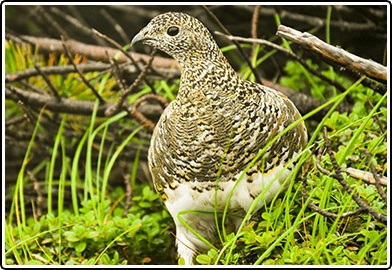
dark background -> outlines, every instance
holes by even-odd
[[[91,5],[77,5],[73,6],[42,6],[67,32],[73,39],[90,44],[97,44],[96,40],[82,32],[53,11],[53,7],[76,18],[81,18],[88,28],[93,28],[114,39],[122,45],[126,45],[113,27],[103,16],[99,10],[105,9],[117,22],[124,30],[130,39],[156,15],[170,11],[178,11],[187,13],[200,19],[211,31],[222,31],[208,15],[202,6],[182,5],[143,6]],[[332,44],[337,45],[361,57],[383,63],[386,46],[387,36],[387,6],[355,5],[349,6],[333,5],[331,15],[330,38]],[[269,6],[261,6],[257,29],[257,37],[268,39],[275,36],[277,26],[274,13],[278,12],[282,24],[301,31],[309,31],[317,27],[316,36],[325,41],[325,25],[327,14],[327,6],[321,5],[289,5],[283,6],[277,5]],[[41,25],[38,18],[43,16],[35,10],[35,6],[5,6],[5,23],[7,28],[12,30],[19,34],[55,38],[60,39],[60,34],[47,25]],[[254,6],[224,5],[207,5],[229,31],[233,35],[245,37],[251,37],[251,24]],[[267,60],[261,67],[267,79],[275,74],[274,70],[270,68],[272,60]],[[223,37],[214,36],[221,47],[232,44]],[[151,49],[147,46],[136,46],[137,51],[147,52]],[[279,38],[275,38],[277,42],[281,42]],[[297,45],[293,45],[294,50]]]

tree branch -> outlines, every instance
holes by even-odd
[[[63,97],[59,103],[53,96],[46,95],[42,95],[38,93],[30,92],[11,85],[5,85],[5,98],[10,99],[16,102],[21,100],[27,105],[34,107],[43,107],[45,104],[47,109],[54,112],[63,113],[73,114],[78,115],[91,115],[93,111],[95,105],[95,101],[79,100],[71,99]],[[152,104],[148,104],[148,106],[143,106],[138,110],[149,118],[159,118],[160,114],[162,113],[162,109],[160,105]],[[97,117],[106,117],[105,112],[108,108],[114,105],[113,103],[107,102],[104,104],[100,104],[97,111]],[[128,104],[124,106],[127,111],[131,111],[134,105]]]
[[[328,44],[313,35],[306,32],[303,33],[299,31],[283,25],[280,25],[276,34],[277,35],[285,38],[298,44],[305,49],[310,50],[327,60],[352,69],[357,71],[383,83],[387,83],[387,67],[370,60],[366,60],[350,53],[340,48]]]

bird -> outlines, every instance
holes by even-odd
[[[183,258],[186,264],[194,264],[196,252],[209,250],[211,247],[197,236],[189,227],[209,242],[217,238],[217,231],[214,212],[222,213],[230,196],[227,213],[234,216],[232,223],[238,228],[243,220],[237,217],[244,217],[257,197],[264,191],[264,194],[255,207],[253,213],[269,202],[279,193],[287,189],[289,176],[298,163],[288,163],[306,148],[307,140],[307,130],[303,120],[279,137],[278,134],[302,117],[297,108],[284,94],[265,86],[242,79],[231,66],[207,28],[196,18],[187,14],[178,12],[168,12],[156,16],[133,37],[131,46],[138,42],[160,50],[172,57],[179,63],[181,74],[178,96],[164,110],[153,132],[148,155],[148,162],[154,186],[174,220],[176,228],[176,243],[179,258]],[[257,160],[255,158],[272,139],[278,137]]]

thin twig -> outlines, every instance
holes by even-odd
[[[111,116],[119,112],[121,109],[126,98],[132,93],[134,89],[144,78],[148,70],[151,65],[154,58],[155,52],[156,54],[156,49],[153,49],[150,60],[147,64],[143,70],[129,88],[123,91],[120,97],[118,102],[113,106],[107,109],[105,113],[106,116]]]
[[[354,190],[350,187],[342,175],[341,170],[339,166],[333,153],[331,145],[328,138],[326,126],[323,129],[324,144],[333,166],[335,173],[333,173],[321,167],[320,163],[321,155],[323,152],[324,147],[320,147],[319,152],[317,156],[316,165],[319,170],[324,174],[336,179],[345,190],[352,198],[357,204],[359,208],[353,211],[343,213],[339,216],[343,218],[350,216],[356,215],[360,213],[366,213],[385,224],[387,223],[387,217],[384,215],[376,211],[368,205],[358,196],[354,194]],[[308,207],[317,212],[327,217],[334,218],[340,217],[335,214],[324,210],[315,205],[312,201],[309,201]],[[309,199],[309,197],[306,191],[307,174],[308,170],[303,173],[302,182],[302,194],[305,201]],[[375,178],[378,177],[373,164],[369,162],[370,166],[373,166],[372,171]],[[384,192],[379,184],[379,188],[383,191],[379,191],[380,195]],[[308,162],[308,168],[311,161],[310,158]],[[386,196],[382,199],[386,201]],[[368,159],[371,157],[368,155]]]
[[[41,18],[45,18],[43,19],[46,20],[47,24],[55,28],[59,35],[64,35],[62,36],[68,37],[68,35],[67,33],[57,22],[42,6],[36,6],[36,10],[41,14]]]
[[[24,115],[20,116],[10,120],[6,120],[5,123],[5,127],[7,127],[11,125],[16,125],[25,121],[26,119]]]
[[[256,5],[254,9],[252,20],[251,34],[252,38],[257,39],[257,25],[260,11],[261,5]],[[253,59],[256,52],[256,49],[257,43],[253,43],[252,46],[251,60],[252,59]]]
[[[130,174],[126,174],[124,177],[124,181],[126,186],[126,198],[124,206],[123,217],[126,217],[128,213],[128,211],[132,203],[132,191],[131,180],[131,176]]]
[[[40,217],[42,216],[43,212],[44,201],[43,192],[41,189],[39,184],[35,176],[32,172],[28,170],[27,173],[29,176],[31,181],[32,181],[35,192],[36,190],[37,196],[37,216]]]
[[[326,211],[320,208],[311,201],[308,202],[308,207],[318,213],[326,217],[332,218],[336,218],[335,219],[339,217],[337,214]],[[304,171],[302,179],[302,194],[304,201],[305,202],[309,200],[309,197],[306,190],[308,168],[310,167],[311,159],[311,155],[308,162],[307,169]],[[364,211],[365,210],[361,208],[355,209],[357,210],[342,213],[340,216],[342,218],[344,218],[352,216],[357,215]],[[317,157],[318,161],[319,159],[320,153],[324,152],[319,150],[319,154]],[[333,174],[325,170],[328,174],[327,175],[331,175]]]
[[[375,185],[378,192],[381,197],[387,206],[387,197],[382,187],[381,186],[380,179],[377,173],[374,165],[371,159],[370,153],[366,150],[360,154],[366,156],[367,160],[368,163],[371,169],[371,171],[375,180]]]
[[[33,91],[40,94],[45,95],[49,95],[48,93],[33,85],[28,82],[29,81],[24,80],[20,80],[19,83],[20,83],[26,87],[31,89]],[[37,70],[33,69],[31,69],[35,71]],[[6,73],[6,77],[7,79],[7,75]],[[42,71],[42,68],[41,69]]]
[[[27,121],[28,123],[32,123],[34,120],[35,119],[31,112],[25,105],[23,101],[19,100],[17,104],[21,107],[24,113],[23,116]]]
[[[125,44],[129,43],[130,39],[125,32],[121,26],[106,10],[102,8],[101,10],[100,8],[100,13],[104,16],[106,20],[110,23],[120,36]]]
[[[340,166],[338,164],[334,155],[328,138],[327,133],[326,127],[323,128],[323,133],[325,142],[325,146],[327,150],[327,152],[330,157],[333,167],[335,171],[335,176],[334,178],[339,181],[339,182],[343,187],[346,191],[348,193],[352,196],[353,200],[357,203],[359,207],[363,209],[370,215],[374,218],[386,224],[387,222],[387,217],[384,215],[376,211],[364,202],[360,197],[355,194],[354,195],[354,190],[350,187],[344,178],[341,172]]]
[[[107,47],[87,44],[70,39],[67,42],[68,50],[74,55],[78,54],[86,56],[88,59],[97,61],[108,62],[107,53],[114,58],[118,53],[118,49]],[[46,38],[22,35],[17,36],[10,34],[7,29],[6,36],[7,39],[11,39],[24,46],[28,44],[38,47],[40,53],[50,53],[61,54],[65,52],[61,40],[50,38]],[[158,68],[164,72],[170,74],[174,73],[179,75],[179,64],[175,59],[156,56],[153,64],[154,68]],[[129,53],[137,63],[143,60],[147,61],[151,58],[147,55],[134,52]],[[120,63],[129,63],[129,57],[121,53],[117,60]],[[140,63],[138,65],[138,72],[141,72]]]
[[[259,73],[255,68],[253,68],[252,64],[246,55],[239,42],[235,40],[231,41],[236,45],[237,48],[240,53],[240,55],[247,64],[255,76],[256,81],[260,84],[262,84],[262,78]],[[214,20],[224,32],[227,35],[231,36],[231,34],[223,25],[220,21],[210,9],[204,5],[201,6],[207,11],[207,12],[210,17],[214,19]]]
[[[141,72],[141,70],[139,66],[131,55],[131,54],[126,51],[122,48],[122,46],[112,39],[94,29],[92,29],[93,33],[94,33],[98,36],[106,40],[113,45],[119,50],[128,58],[130,59],[138,71]],[[151,83],[148,80],[144,79],[144,81],[151,89],[154,94],[158,94],[157,93],[155,89]],[[154,55],[156,51],[155,48],[152,53],[152,55]],[[148,60],[152,62],[152,59],[151,58]]]
[[[104,100],[90,83],[85,79],[84,74],[83,74],[75,63],[71,54],[67,49],[65,37],[61,36],[63,42],[63,46],[66,53],[72,64],[82,80],[86,85],[93,93],[98,100],[100,105],[105,104],[105,100]]]
[[[122,82],[122,79],[119,73],[120,68],[117,61],[116,61],[108,55],[108,58],[110,63],[112,67],[111,71],[112,73],[112,74],[116,80],[117,84],[119,87],[122,94],[125,91],[124,86]]]
[[[369,88],[382,95],[384,95],[387,91],[387,84],[382,84],[375,81],[366,77],[361,82],[362,85]],[[364,74],[359,73],[359,72],[352,69],[343,67],[329,60],[328,64],[329,64],[338,72],[346,74],[355,81],[359,80],[363,75]]]
[[[375,19],[360,23],[356,21],[354,22],[350,22],[339,19],[330,21],[330,26],[342,31],[353,32],[357,31],[361,32],[372,31],[382,31],[383,27],[377,24]],[[287,10],[282,9],[279,13],[280,18],[290,21],[293,21],[300,25],[310,25],[311,28],[316,27],[320,28],[325,26],[327,22],[325,16],[321,17],[306,15]],[[273,7],[264,6],[260,11],[261,15],[267,17],[272,17],[276,16],[276,9],[283,6],[271,6]],[[343,5],[339,6],[332,6],[340,11],[348,12],[353,8],[359,7],[361,6],[347,5]],[[250,14],[254,10],[252,6],[248,5],[238,5],[236,8],[248,11]],[[369,9],[369,6],[363,6],[366,10],[366,15],[370,15],[373,10]],[[317,5],[317,9],[325,9],[328,7],[326,6]],[[355,17],[356,13],[350,12],[351,17]],[[381,13],[380,16],[377,16],[378,20],[383,20]],[[339,14],[337,11],[335,14]],[[319,14],[323,14],[322,12]]]
[[[103,41],[95,36],[91,29],[91,28],[85,26],[81,24],[78,20],[71,16],[65,13],[59,9],[55,7],[51,7],[50,10],[52,12],[61,17],[67,21],[82,33],[87,36],[89,36],[95,40],[99,45],[103,46],[107,45]]]
[[[38,71],[34,68],[24,70],[11,73],[5,73],[5,82],[8,83],[25,79],[29,78],[33,76],[39,75]],[[70,73],[74,73],[77,72],[74,67],[74,65],[67,65],[63,66],[55,66],[41,67],[40,69],[42,73],[49,75],[66,75]],[[95,63],[93,64],[79,64],[78,69],[82,72],[92,72],[106,70],[110,69],[111,65],[103,63]],[[36,91],[38,89],[32,89],[41,94],[47,92],[42,92],[42,90]],[[29,83],[25,83],[26,86],[31,87]]]
[[[83,17],[79,11],[80,10],[76,7],[78,6],[72,5],[67,5],[67,7],[76,20],[81,24],[87,27],[90,27],[86,21],[85,21]]]
[[[341,92],[345,92],[346,88],[336,81],[333,80],[324,75],[318,71],[309,66],[305,60],[298,56],[294,53],[276,44],[263,39],[246,38],[228,35],[226,35],[222,33],[216,31],[215,33],[223,36],[230,40],[235,40],[249,43],[253,43],[262,44],[270,47],[284,53],[288,56],[296,61],[298,61],[304,68],[324,81],[334,86]]]
[[[130,113],[134,118],[140,124],[152,132],[155,128],[155,124],[153,123],[149,120],[141,113],[137,110],[137,107],[143,102],[150,99],[153,99],[158,101],[166,107],[168,106],[168,102],[167,101],[164,97],[158,95],[152,94],[146,94],[135,101],[134,105],[130,111]]]
[[[42,76],[42,77],[45,81],[49,88],[52,92],[57,101],[57,102],[61,102],[61,98],[59,94],[58,93],[57,89],[55,88],[50,80],[45,73],[43,73],[39,67],[32,61],[34,66],[34,67],[38,73],[38,74]],[[30,58],[33,59],[29,51],[28,54],[30,54]]]
[[[320,172],[321,171],[324,174],[331,177],[335,178],[336,176],[335,174],[323,168],[320,163],[321,162],[321,158],[323,154],[324,150],[324,145],[321,145],[319,149],[318,154],[316,160],[316,166]]]
[[[348,167],[345,171],[348,175],[354,178],[362,180],[367,183],[374,185],[375,185],[375,179],[372,173],[365,171],[357,169],[350,167]],[[386,186],[388,185],[388,181],[386,177],[382,176],[380,179],[380,184],[384,186]]]
[[[46,105],[46,109],[50,111],[60,113],[65,113],[79,115],[91,115],[95,105],[95,101],[71,99],[69,98],[63,97],[61,103],[58,102],[55,97],[48,95],[42,95],[19,88],[9,84],[5,84],[5,98],[17,102],[21,100],[29,106],[33,108],[40,108]],[[162,112],[162,109],[160,105],[152,104],[147,105],[149,106],[144,106],[139,110],[145,115],[151,118],[155,118],[160,116]],[[116,104],[108,102],[98,107],[97,112],[97,117],[105,117],[105,111]],[[128,112],[135,105],[131,104],[124,104],[124,106]]]
[[[379,118],[377,113],[373,115],[376,121],[379,126],[382,133],[383,135],[386,132]],[[373,110],[374,107],[369,98],[366,97],[366,98],[367,101]],[[387,140],[387,136],[385,136],[385,140]]]

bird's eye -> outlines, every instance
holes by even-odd
[[[167,30],[167,34],[170,36],[176,36],[179,32],[179,27],[177,26],[170,26]]]

